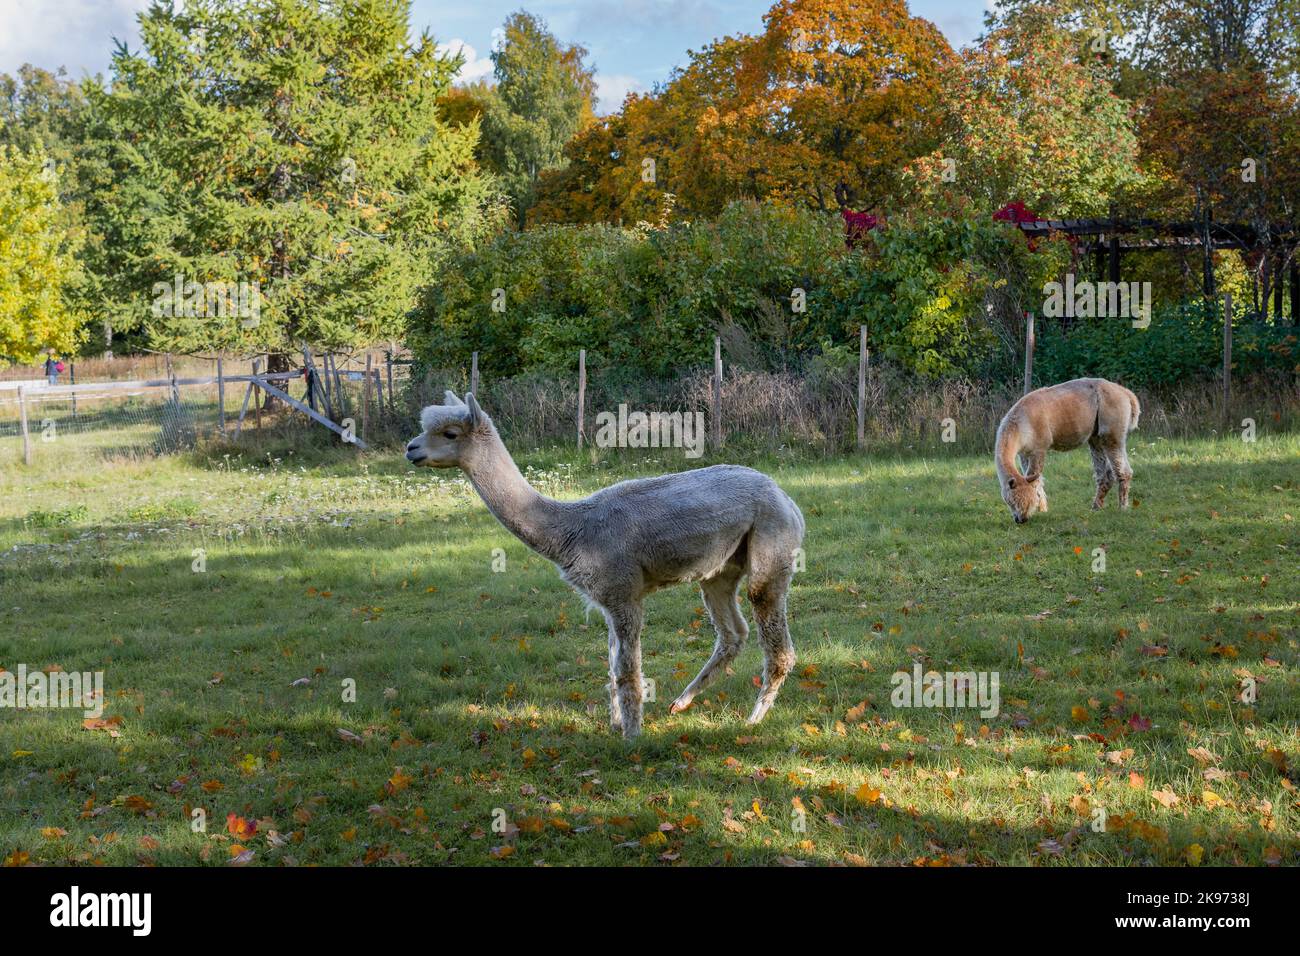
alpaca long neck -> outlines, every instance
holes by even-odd
[[[524,478],[493,426],[489,425],[481,435],[468,461],[462,461],[462,468],[492,514],[514,535],[532,549],[552,561],[559,562],[562,558],[558,518],[563,508],[561,504],[540,494]]]
[[[1017,423],[1003,423],[997,432],[995,458],[1000,479],[1004,480],[1008,477],[1013,476],[1019,479],[1025,478],[1018,466],[1016,459],[1022,448],[1020,430]]]

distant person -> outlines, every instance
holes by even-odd
[[[44,366],[45,373],[47,377],[49,385],[54,386],[58,385],[58,380],[59,374],[63,372],[65,367],[63,362],[55,358],[55,354],[52,350],[48,356]]]

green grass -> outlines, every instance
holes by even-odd
[[[107,716],[122,718],[114,731],[83,729],[80,711],[0,709],[0,855],[12,862],[225,865],[239,845],[253,851],[252,864],[763,864],[796,862],[1084,865],[1297,863],[1297,533],[1299,437],[1153,444],[1137,433],[1133,446],[1135,509],[1090,512],[1091,464],[1082,451],[1048,458],[1051,513],[1015,527],[997,495],[991,460],[928,448],[922,457],[755,460],[789,491],[807,516],[806,570],[796,577],[789,608],[800,663],[764,725],[745,726],[761,658],[755,641],[687,715],[668,716],[667,705],[707,659],[713,637],[696,589],[678,586],[648,600],[644,668],[657,687],[642,738],[630,745],[607,731],[605,626],[544,562],[507,534],[455,474],[409,470],[396,454],[172,458],[99,464],[92,456],[42,454],[33,469],[7,468],[0,477],[0,666],[105,671]],[[919,662],[935,670],[999,672],[1001,713],[892,707],[890,674]],[[623,477],[684,467],[681,459],[567,459],[536,452],[520,459],[546,493],[574,498]],[[257,822],[257,834],[238,840],[225,829],[229,814]],[[1237,699],[1245,676],[1259,681],[1255,704]],[[1106,833],[1088,827],[1097,806],[1109,816]],[[191,829],[194,807],[207,810],[207,833]],[[355,681],[356,703],[342,700],[344,681]],[[1093,572],[1093,550],[1101,547],[1107,568]],[[498,547],[507,568],[491,570]]]

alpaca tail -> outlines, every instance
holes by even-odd
[[[1128,428],[1128,432],[1134,430],[1138,427],[1141,410],[1139,402],[1135,394],[1130,390],[1128,393],[1128,397],[1131,407],[1131,416]]]

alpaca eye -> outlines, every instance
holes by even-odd
[[[443,431],[443,437],[452,440],[456,439],[458,437],[456,433],[452,431]]]

